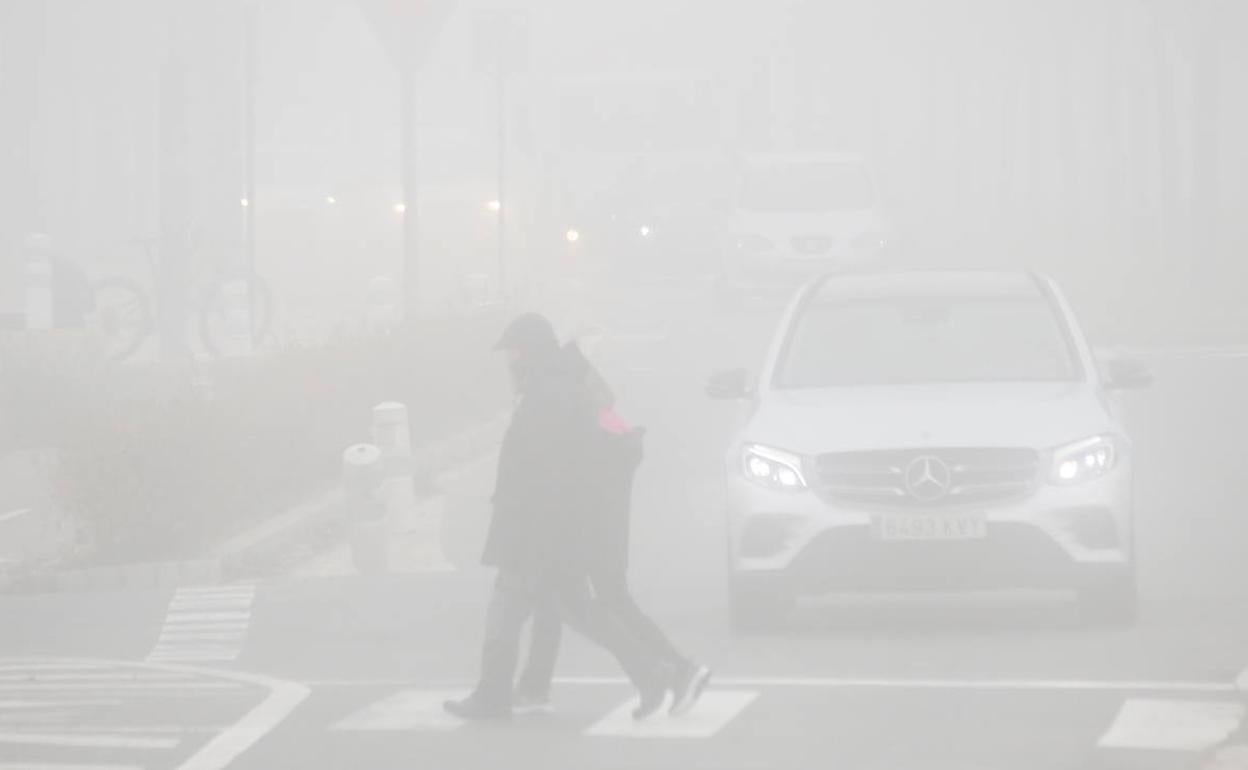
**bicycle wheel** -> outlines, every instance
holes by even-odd
[[[105,355],[109,360],[123,361],[135,356],[155,330],[151,299],[139,283],[126,278],[107,278],[92,283],[94,309],[91,315],[93,327],[102,334]]]

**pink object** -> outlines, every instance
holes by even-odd
[[[628,434],[632,429],[612,408],[607,408],[600,411],[599,416],[599,423],[602,428],[608,432],[618,435]]]

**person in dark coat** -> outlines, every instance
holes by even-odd
[[[512,713],[514,679],[522,630],[537,607],[554,606],[563,620],[610,652],[617,660],[641,694],[636,716],[643,719],[661,708],[671,684],[669,669],[637,638],[628,632],[595,598],[587,577],[591,552],[585,545],[584,504],[590,468],[588,450],[597,428],[593,406],[581,387],[578,374],[562,351],[550,322],[538,314],[526,314],[513,321],[495,348],[508,353],[518,398],[500,453],[492,516],[482,562],[499,570],[487,618],[480,679],[475,689],[465,699],[445,703],[446,711],[465,719],[506,718]]]
[[[617,621],[644,644],[651,654],[663,661],[673,673],[671,713],[676,716],[689,712],[708,684],[712,672],[677,649],[659,626],[640,608],[631,593],[627,579],[631,534],[630,522],[632,489],[636,472],[643,458],[644,428],[629,428],[614,413],[614,395],[599,373],[573,343],[563,349],[567,364],[574,370],[584,392],[599,416],[599,427],[586,446],[592,470],[582,503],[586,506],[583,520],[589,524],[582,532],[589,559],[589,577],[595,595]],[[515,704],[517,711],[535,713],[550,712],[550,690],[561,641],[562,620],[557,606],[549,602],[534,618],[528,662],[516,688]]]

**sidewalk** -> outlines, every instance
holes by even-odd
[[[51,558],[63,553],[73,544],[73,532],[66,517],[57,509],[54,493],[55,454],[50,452],[13,451],[0,456],[0,577],[20,569],[27,564]]]

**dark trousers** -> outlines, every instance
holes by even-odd
[[[497,578],[487,617],[481,678],[474,695],[493,703],[511,703],[521,635],[526,624],[534,615],[554,616],[605,649],[614,656],[630,679],[640,689],[652,684],[661,673],[662,661],[655,658],[646,645],[629,632],[596,597],[587,578],[564,576],[537,577],[501,570]]]
[[[649,659],[676,669],[690,664],[689,659],[675,647],[658,625],[638,606],[629,589],[626,574],[621,570],[593,574],[590,583],[598,605],[605,609],[617,627],[639,644]],[[528,662],[517,685],[519,692],[540,697],[549,694],[561,642],[563,623],[572,621],[563,614],[559,602],[547,601],[535,609]]]

